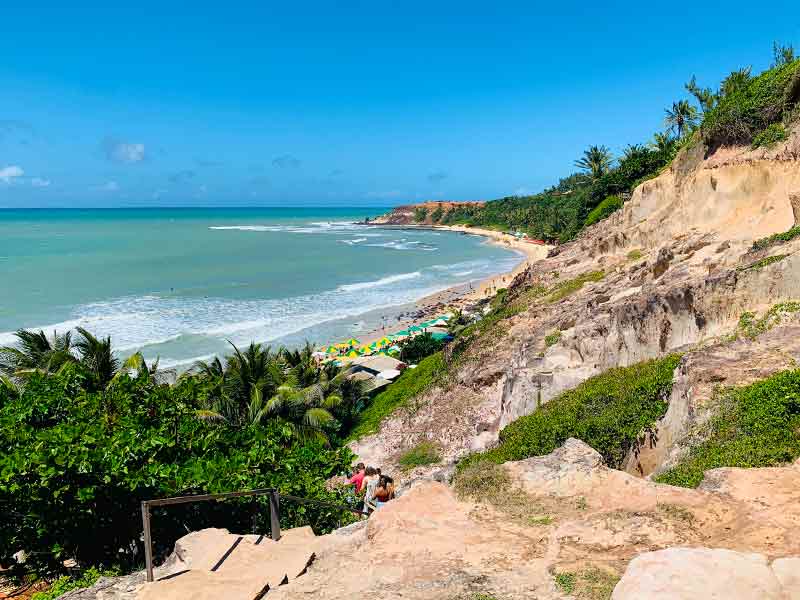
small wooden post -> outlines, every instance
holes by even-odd
[[[141,501],[141,507],[144,536],[144,545],[146,568],[146,582],[154,582],[153,570],[152,547],[150,520],[150,507],[148,501]]]
[[[278,541],[281,537],[279,517],[279,495],[277,490],[272,490],[269,494],[270,516],[271,536],[274,541]]]

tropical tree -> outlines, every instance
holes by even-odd
[[[743,89],[751,79],[751,67],[746,67],[731,72],[722,82],[720,86],[720,95],[724,97],[732,94],[739,90]]]
[[[98,338],[82,327],[76,327],[80,338],[73,344],[79,355],[79,361],[86,370],[90,380],[88,387],[91,390],[100,390],[105,388],[114,378],[120,366],[120,362],[113,352],[110,336],[103,338]]]
[[[693,75],[690,81],[684,85],[686,89],[692,96],[694,96],[700,106],[702,112],[707,112],[714,107],[718,99],[718,94],[714,93],[711,88],[700,88],[697,83],[695,75]]]
[[[73,345],[71,331],[61,335],[54,331],[51,339],[41,330],[37,332],[20,329],[14,334],[18,341],[16,346],[6,346],[0,348],[0,373],[8,377],[18,379],[27,372],[40,371],[47,373],[53,373],[66,363],[75,361],[76,357],[72,352]]]
[[[575,161],[574,164],[588,173],[595,179],[603,175],[609,171],[613,163],[613,156],[609,149],[605,146],[599,146],[593,145],[583,152],[583,156]]]
[[[670,151],[674,148],[676,140],[669,132],[656,132],[653,137],[653,139],[650,143],[651,148],[659,152],[663,152],[665,153]]]
[[[776,41],[773,44],[773,60],[772,67],[778,67],[793,62],[796,58],[794,49],[792,45],[783,46]]]
[[[692,129],[697,123],[699,118],[697,109],[686,100],[681,100],[673,103],[672,107],[665,110],[666,114],[665,123],[669,131],[674,131],[678,138],[682,138],[686,132]]]

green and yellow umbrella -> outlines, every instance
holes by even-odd
[[[351,358],[356,358],[362,355],[356,350],[354,349],[352,350],[346,354],[346,357]]]
[[[339,346],[333,345],[332,345],[328,347],[323,351],[327,354],[338,354],[340,349]]]
[[[377,340],[376,344],[377,344],[381,347],[383,347],[388,346],[392,344],[392,340],[387,337],[382,337],[381,339]]]
[[[344,343],[349,347],[355,347],[359,345],[360,341],[354,338],[352,338],[348,340]]]

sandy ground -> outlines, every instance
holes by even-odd
[[[546,245],[538,245],[522,241],[509,234],[491,230],[461,226],[422,226],[428,228],[484,236],[492,243],[519,252],[521,260],[512,271],[498,274],[475,283],[460,284],[422,298],[416,304],[415,308],[389,324],[385,329],[378,328],[360,336],[362,343],[368,344],[388,334],[428,320],[452,309],[459,309],[496,294],[498,290],[507,287],[518,273],[522,272],[530,264],[546,257],[552,246]]]

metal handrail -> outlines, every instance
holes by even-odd
[[[154,582],[153,569],[152,540],[150,523],[151,515],[150,511],[151,507],[165,506],[215,500],[223,500],[231,498],[269,495],[271,539],[278,541],[281,536],[279,519],[280,503],[280,497],[293,501],[305,504],[316,504],[341,510],[346,510],[362,516],[368,516],[369,513],[350,506],[341,505],[319,500],[288,495],[281,495],[276,488],[265,488],[253,490],[212,494],[206,494],[172,497],[141,501],[146,569],[146,582]]]

